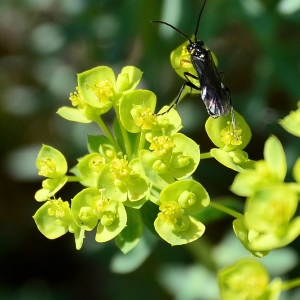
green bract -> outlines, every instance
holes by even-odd
[[[231,188],[233,192],[239,195],[248,197],[246,201],[245,212],[244,218],[234,221],[234,229],[236,234],[244,246],[248,250],[253,254],[260,257],[265,255],[272,249],[283,247],[290,243],[300,235],[300,217],[293,218],[297,208],[298,202],[297,188],[295,188],[295,184],[287,184],[283,182],[287,171],[286,160],[283,148],[279,140],[276,137],[272,136],[265,142],[264,155],[265,160],[259,161],[254,164],[254,169],[245,171],[237,175]]]
[[[253,259],[242,259],[234,264],[219,271],[218,278],[221,295],[221,300],[275,300],[279,298],[281,285],[281,280],[276,279],[270,284],[270,278],[266,269],[257,261]]]
[[[43,146],[39,152],[36,162],[36,166],[39,170],[38,174],[45,177],[48,177],[49,179],[44,180],[42,184],[43,188],[36,192],[35,197],[36,201],[44,201],[50,198],[64,186],[68,179],[65,175],[67,171],[67,163],[62,153],[55,149],[47,145],[43,145]]]
[[[37,211],[33,217],[36,224],[41,233],[50,239],[54,239],[59,237],[63,235],[68,231],[74,233],[76,245],[76,249],[80,249],[82,245],[84,236],[84,231],[78,227],[74,221],[68,202],[60,200],[51,200],[44,203]]]
[[[98,188],[104,190],[105,196],[111,199],[117,199],[122,202],[127,200],[134,201],[141,200],[145,196],[151,187],[151,186],[147,178],[141,173],[142,169],[137,158],[128,164],[127,157],[120,159],[117,158],[112,161],[110,165],[106,165],[101,171],[98,180]]]
[[[284,118],[283,120],[279,121],[280,125],[287,131],[292,134],[298,137],[300,137],[300,100],[298,103],[298,108],[296,111],[292,111],[289,115]]]
[[[105,164],[105,158],[98,153],[91,153],[79,159],[79,162],[77,166],[79,172],[83,180],[81,182],[84,186],[93,187],[97,187],[98,177],[101,171]]]
[[[146,174],[152,181],[156,182],[163,187],[167,183],[171,183],[174,178],[178,179],[183,179],[191,175],[197,167],[200,161],[200,155],[199,146],[194,141],[179,133],[176,133],[170,136],[154,136],[151,134],[147,135],[147,140],[151,143],[149,148],[152,152],[152,153],[143,149],[140,153],[140,160]]]
[[[118,201],[109,199],[104,197],[102,191],[94,188],[89,188],[83,190],[72,199],[72,212],[76,223],[81,229],[89,231],[93,230],[97,225],[96,242],[105,242],[112,239],[122,231],[126,225],[127,219],[127,215],[123,204]]]
[[[296,162],[293,169],[293,176],[296,182],[297,181],[299,184],[300,182],[300,157],[299,157]]]
[[[124,93],[120,102],[120,117],[122,124],[127,131],[134,133],[140,132],[142,130],[151,130],[153,126],[155,126],[157,122],[157,117],[153,115],[155,109],[156,103],[156,98],[155,94],[149,91],[145,90],[138,90]]]
[[[208,206],[210,201],[209,195],[202,185],[196,181],[191,179],[189,180],[178,181],[171,184],[162,190],[160,197],[161,204],[162,203],[170,201],[174,201],[178,203],[181,208],[188,213],[193,213],[198,211]]]
[[[236,133],[238,138],[236,141],[236,136],[233,131],[233,127],[231,123],[231,115],[224,116],[214,119],[216,118],[209,117],[205,123],[205,127],[208,135],[214,144],[222,150],[228,152],[232,151],[236,149],[244,149],[248,144],[252,136],[251,131],[248,125],[242,116],[238,112],[234,111],[236,122]]]
[[[189,243],[201,237],[205,230],[205,226],[195,218],[187,214],[198,211],[208,206],[210,200],[208,194],[201,184],[193,180],[176,181],[162,190],[160,200],[161,204],[159,208],[161,212],[158,215],[154,223],[154,226],[156,230],[161,237],[172,245],[179,245]]]
[[[286,173],[286,160],[284,152],[282,146],[280,142],[276,137],[272,136],[266,142],[264,150],[264,154],[265,160],[259,161],[254,164],[254,169],[247,170],[237,175],[230,189],[235,193],[241,196],[250,196],[257,190],[261,187],[263,187],[267,184],[276,184],[283,181],[285,177]]]
[[[142,73],[138,68],[132,67],[130,66],[123,68],[116,81],[113,70],[111,68],[104,66],[100,66],[79,74],[78,75],[78,86],[75,92],[70,94],[70,98],[72,105],[78,108],[63,107],[59,109],[57,113],[67,120],[83,123],[88,123],[99,120],[99,116],[107,112],[113,106],[117,106],[123,92],[133,90],[137,85],[141,79]]]

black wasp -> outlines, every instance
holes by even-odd
[[[206,0],[205,0],[198,17],[197,24],[194,36],[194,42],[192,40],[178,29],[172,25],[163,21],[152,21],[150,22],[162,23],[174,29],[187,39],[190,43],[185,47],[190,55],[190,59],[195,70],[198,76],[196,76],[188,72],[184,72],[184,75],[187,81],[182,86],[174,102],[165,113],[166,113],[173,107],[178,104],[179,100],[184,88],[187,86],[193,89],[201,91],[201,97],[206,107],[208,113],[211,117],[216,118],[230,114],[231,114],[233,129],[236,130],[236,124],[234,115],[230,90],[223,83],[212,57],[210,50],[206,49],[203,41],[197,40],[197,34],[202,13],[206,4]],[[200,87],[198,87],[191,82],[189,78],[200,80]]]

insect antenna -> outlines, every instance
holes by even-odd
[[[191,43],[192,43],[191,39],[186,35],[178,29],[172,25],[163,21],[162,21],[153,20],[149,22],[161,23],[166,25],[172,28],[183,36]],[[204,8],[202,8],[201,13],[203,9]]]
[[[206,0],[205,0],[200,12],[199,16],[198,17],[197,24],[194,36],[195,36],[195,43],[197,40],[197,35],[200,21],[202,13],[204,9],[206,2]]]

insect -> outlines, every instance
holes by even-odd
[[[197,74],[197,76],[185,71],[184,74],[186,81],[181,87],[178,95],[173,103],[168,109],[168,110],[161,114],[167,113],[170,109],[178,104],[181,94],[186,86],[201,92],[201,97],[206,107],[208,113],[211,117],[216,118],[227,115],[230,113],[234,132],[236,131],[236,123],[233,109],[231,93],[228,87],[225,86],[214,62],[210,51],[205,47],[204,42],[197,39],[197,35],[200,21],[206,2],[205,0],[198,17],[197,24],[194,35],[194,42],[188,36],[172,25],[163,21],[150,21],[153,22],[164,24],[172,28],[186,38],[190,43],[185,47],[190,55],[190,60]],[[191,82],[190,78],[199,80],[200,84],[200,88]]]

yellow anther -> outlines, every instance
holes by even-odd
[[[88,89],[92,89],[92,90],[94,93],[94,98],[99,102],[103,103],[103,104],[108,102],[113,95],[114,93],[113,89],[113,85],[109,79],[103,81],[95,80],[92,86],[86,83],[86,88]]]

